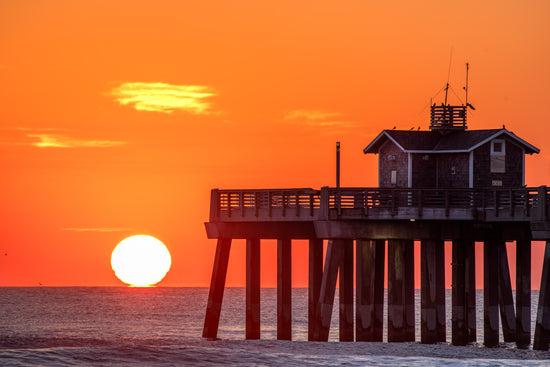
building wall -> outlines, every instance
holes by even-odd
[[[469,188],[469,153],[456,153],[452,154],[437,154],[437,187],[442,188]]]
[[[411,154],[412,162],[412,187],[417,188],[436,188],[436,172],[437,156],[432,154]]]
[[[505,146],[505,173],[491,173],[491,141],[485,144],[474,151],[474,188],[491,188],[495,187],[512,188],[518,188],[522,187],[523,177],[523,151],[520,147],[504,138]]]
[[[382,145],[379,151],[379,187],[408,187],[408,154],[404,152],[389,140],[384,144]],[[392,171],[396,171],[396,181],[394,185],[391,180]]]

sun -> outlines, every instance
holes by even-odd
[[[171,265],[171,257],[169,251],[163,243],[154,237],[146,235],[134,235],[122,240],[114,249],[111,256],[111,265],[117,277],[123,282],[132,286],[142,287],[154,285],[164,278]]]

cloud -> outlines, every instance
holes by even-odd
[[[27,137],[38,141],[31,142],[28,144],[41,148],[69,148],[86,147],[101,148],[118,146],[128,143],[123,141],[99,140],[85,140],[73,138],[67,135],[53,134],[36,133],[34,134],[26,134]]]
[[[116,232],[129,231],[132,229],[126,228],[104,228],[100,227],[96,228],[74,228],[70,227],[72,228],[62,228],[61,230],[65,231],[86,232]]]
[[[216,95],[215,91],[211,88],[207,86],[193,85],[173,85],[165,83],[126,82],[117,87],[113,88],[110,94],[122,105],[130,105],[139,111],[149,111],[167,113],[171,113],[177,110],[185,111],[194,114],[211,114],[211,103],[205,100]]]
[[[283,120],[301,124],[306,127],[323,128],[322,132],[330,134],[337,134],[344,133],[349,130],[360,126],[358,122],[348,121],[340,118],[342,115],[336,112],[330,112],[315,110],[293,110],[286,113]]]
[[[294,110],[286,113],[285,118],[287,120],[299,119],[316,120],[323,120],[337,116],[341,116],[339,113],[319,111],[317,110]]]

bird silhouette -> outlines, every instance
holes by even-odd
[[[395,126],[391,129],[394,130],[396,129],[396,126]]]

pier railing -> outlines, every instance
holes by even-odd
[[[307,188],[262,190],[212,190],[210,221],[298,221],[356,219],[378,219],[435,220],[439,219],[493,221],[522,220],[547,220],[550,203],[549,188],[542,186],[537,188],[503,189],[422,189],[400,188],[338,188],[324,187],[320,190]]]

